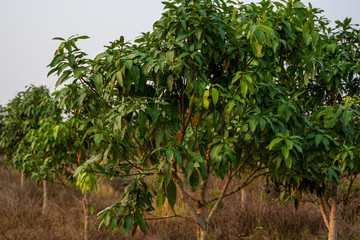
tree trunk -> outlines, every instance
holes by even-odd
[[[329,217],[328,212],[325,205],[324,200],[322,197],[323,196],[318,196],[318,201],[320,209],[320,211],[322,215],[325,225],[329,231],[330,226],[329,228]],[[326,198],[325,201],[327,201]]]
[[[242,210],[246,210],[246,206],[247,196],[246,188],[245,187],[241,189],[241,208]]]
[[[46,214],[48,206],[48,184],[47,180],[43,180],[43,200],[42,213],[43,215]]]
[[[90,209],[89,198],[90,194],[88,190],[85,190],[84,195],[83,201],[84,213],[84,238],[85,240],[89,240],[90,238],[90,219],[91,213]]]
[[[22,189],[24,185],[24,172],[22,169],[20,179],[20,188]]]
[[[338,238],[338,188],[336,184],[332,182],[331,185],[331,209],[329,219],[329,229],[328,240],[337,240]]]
[[[200,228],[202,227],[198,226],[197,236],[197,240],[208,240],[209,238],[209,234],[208,223],[207,225],[206,223],[205,228]]]

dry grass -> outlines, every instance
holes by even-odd
[[[82,199],[81,191],[74,189],[68,190],[60,185],[54,184],[49,188],[50,198],[49,204],[50,212],[45,216],[41,216],[42,194],[42,188],[27,180],[24,189],[19,188],[19,173],[6,171],[1,168],[0,173],[0,239],[7,239],[11,240],[20,239],[58,239],[75,240],[83,238],[83,210],[81,204],[77,199]],[[248,201],[246,210],[240,210],[240,195],[235,195],[227,199],[217,213],[210,228],[211,240],[231,239],[274,240],[280,239],[303,240],[326,239],[326,230],[320,215],[311,203],[303,204],[299,210],[295,210],[291,204],[282,204],[276,198],[262,197],[262,185],[255,183],[247,189],[248,195]],[[191,219],[173,219],[158,221],[151,221],[147,233],[137,233],[134,239],[144,240],[157,239],[177,239],[182,240],[195,239],[195,226]],[[360,206],[355,203],[348,203],[347,207],[342,207],[340,212],[343,217],[340,222],[341,239],[359,240],[360,232]],[[110,184],[104,183],[99,187],[98,192],[92,194],[91,201],[95,206],[95,212],[115,202],[120,194],[121,186],[117,181]],[[133,239],[129,237],[125,237],[119,232],[114,234],[110,229],[102,227],[98,230],[96,219],[96,213],[92,218],[91,239]],[[220,185],[215,182],[214,186]]]

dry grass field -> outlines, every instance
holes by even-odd
[[[0,172],[0,239],[17,240],[23,239],[32,240],[56,239],[61,240],[79,240],[83,238],[83,209],[80,201],[82,196],[79,190],[63,186],[59,184],[53,184],[49,189],[50,196],[49,211],[46,216],[41,216],[42,196],[42,188],[26,179],[24,189],[19,188],[20,175],[16,172],[5,170],[1,167]],[[312,203],[305,203],[296,211],[291,203],[284,204],[264,193],[263,187],[259,184],[255,183],[247,189],[248,197],[246,209],[240,209],[240,194],[231,197],[226,200],[217,214],[214,222],[211,226],[211,234],[210,239],[248,239],[257,240],[263,239],[274,240],[278,239],[303,240],[326,239],[327,233],[320,214]],[[95,212],[92,219],[91,239],[139,239],[143,240],[158,239],[177,239],[182,240],[195,239],[195,226],[190,218],[153,221],[149,222],[149,228],[146,234],[139,232],[132,238],[123,236],[121,232],[114,233],[109,229],[102,227],[98,229],[99,222],[96,222],[96,212],[113,203],[121,193],[122,185],[117,180],[110,183],[102,183],[96,192],[92,192],[91,201],[95,206]],[[340,239],[360,239],[360,206],[354,202],[341,208]]]

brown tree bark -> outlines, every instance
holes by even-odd
[[[328,230],[329,230],[329,215],[325,205],[324,200],[320,195],[318,198],[318,202],[320,207],[320,211],[322,215],[324,222]],[[326,202],[326,199],[325,200]]]
[[[246,187],[245,187],[241,189],[241,208],[243,211],[246,210],[247,194]]]
[[[42,213],[43,215],[46,214],[48,207],[48,181],[46,180],[44,180],[42,181],[43,185],[43,200]]]
[[[331,209],[329,219],[329,229],[328,240],[337,240],[338,238],[338,194],[338,186],[334,183],[333,182],[329,185],[331,185]]]
[[[89,240],[90,238],[90,221],[91,213],[90,209],[89,198],[90,194],[88,190],[85,190],[84,195],[83,201],[84,213],[84,238],[85,240]]]
[[[20,188],[22,189],[24,185],[24,177],[25,179],[24,175],[24,171],[22,169],[20,179]]]
[[[198,240],[208,240],[209,238],[209,233],[208,224],[206,224],[205,228],[200,228],[200,236],[198,236]]]

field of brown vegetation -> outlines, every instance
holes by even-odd
[[[81,203],[82,193],[78,190],[54,183],[49,189],[50,196],[49,211],[46,216],[41,216],[42,196],[42,188],[26,179],[24,188],[20,190],[20,173],[4,170],[1,166],[0,175],[0,239],[54,239],[79,240],[83,238],[83,209]],[[264,191],[263,185],[256,183],[247,188],[247,205],[245,210],[240,207],[240,193],[226,200],[217,214],[214,222],[211,226],[211,234],[210,239],[255,239],[280,239],[303,240],[326,239],[327,232],[320,214],[312,203],[303,203],[297,211],[291,203],[284,204]],[[150,221],[147,233],[137,232],[134,238],[123,236],[121,232],[114,233],[109,229],[102,226],[98,229],[99,222],[96,222],[96,212],[113,203],[121,195],[122,183],[118,181],[100,184],[96,192],[92,192],[91,201],[95,206],[95,212],[92,219],[91,239],[139,239],[143,240],[156,239],[195,239],[196,230],[191,219],[186,218]],[[355,203],[349,203],[346,207],[342,206],[340,213],[342,217],[340,223],[340,239],[360,239],[360,206]]]

